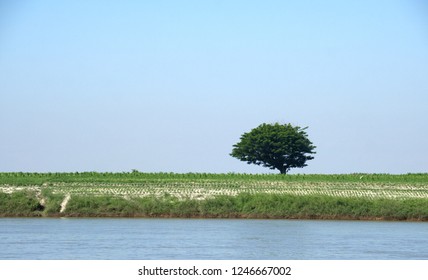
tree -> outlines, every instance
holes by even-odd
[[[239,142],[232,147],[234,147],[230,155],[242,161],[246,161],[249,164],[255,164],[274,169],[278,169],[281,174],[285,174],[292,168],[300,168],[307,166],[306,161],[315,158],[310,154],[315,154],[315,147],[307,137],[305,130],[307,127],[303,128],[289,124],[268,124],[264,123],[242,135]]]

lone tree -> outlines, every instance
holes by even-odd
[[[292,168],[300,168],[307,166],[306,161],[315,158],[310,154],[315,154],[315,147],[307,137],[305,130],[308,127],[302,128],[288,124],[268,124],[264,123],[249,132],[242,135],[239,142],[232,147],[234,147],[230,155],[242,161],[246,161],[249,164],[255,164],[274,169],[278,169],[281,174],[285,174]]]

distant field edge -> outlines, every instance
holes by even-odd
[[[361,182],[368,181],[400,181],[404,182],[409,181],[424,182],[428,183],[428,173],[408,173],[398,174],[376,173],[360,173],[338,174],[259,174],[233,173],[195,173],[151,172],[140,172],[135,170],[131,172],[47,172],[43,173],[29,172],[0,172],[0,183],[39,184],[50,182],[79,182],[88,180],[92,182],[138,182],[142,180],[186,180],[205,179],[228,180],[259,180],[300,181],[316,181],[320,180],[325,181],[357,181]]]

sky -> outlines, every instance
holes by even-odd
[[[305,132],[316,147],[315,159],[307,162],[308,167],[292,169],[290,173],[411,173],[428,172],[428,6],[423,0],[301,1],[241,1],[237,0],[177,1],[170,0],[150,1],[53,0],[13,1],[0,0],[0,172],[74,172],[79,171],[128,172],[134,169],[144,172],[271,173],[276,171],[239,161],[229,155],[242,134],[264,123],[287,123],[308,128]]]

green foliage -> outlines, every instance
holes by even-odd
[[[61,207],[61,203],[64,199],[64,195],[62,194],[57,194],[53,193],[51,189],[45,188],[44,188],[41,193],[42,196],[44,200],[44,215],[52,215],[59,214]]]
[[[141,212],[139,205],[120,197],[108,196],[75,196],[70,199],[67,205],[66,209],[64,213],[65,216],[98,216],[102,217],[106,216],[113,217],[133,216],[137,213]]]
[[[199,173],[147,173],[133,172],[111,173],[88,172],[62,173],[44,173],[0,172],[0,185],[25,186],[41,186],[43,185],[48,186],[52,183],[104,183],[160,183],[198,181],[207,180],[211,181],[215,180],[224,182],[261,181],[302,182],[361,182],[408,183],[421,183],[428,184],[428,173],[390,174],[367,174],[363,173],[345,174],[299,174],[284,176],[277,174],[245,174],[233,173],[221,174]]]
[[[230,217],[239,216],[242,208],[242,204],[238,203],[241,202],[235,198],[237,197],[222,195],[213,198],[200,201],[200,213],[202,216],[215,217]]]
[[[105,196],[101,197],[75,197],[71,199],[64,214],[66,216],[95,216],[126,217],[162,217],[201,218],[228,218],[232,217],[247,218],[282,218],[305,219],[375,219],[398,220],[413,220],[428,221],[427,199],[396,200],[386,199],[344,198],[325,196],[304,196],[269,194],[253,194],[243,193],[236,196],[219,196],[204,200],[185,199],[181,200],[171,196],[135,198],[130,200]]]
[[[25,191],[18,191],[11,193],[4,193],[0,192],[0,216],[37,216],[41,215],[41,211],[43,210],[43,206],[39,202],[33,192]]]
[[[428,199],[408,199],[404,200],[386,199],[352,198],[337,197],[318,195],[310,195],[300,196],[296,195],[260,193],[256,194],[241,193],[236,196],[230,196],[222,195],[202,200],[190,199],[181,199],[168,195],[157,197],[152,196],[126,199],[122,197],[106,196],[73,196],[68,203],[65,212],[60,214],[58,207],[61,201],[57,195],[47,194],[52,201],[47,203],[45,210],[37,200],[34,193],[20,191],[10,194],[0,193],[0,212],[2,216],[43,216],[96,217],[162,217],[201,218],[281,218],[304,219],[374,219],[397,220],[411,220],[428,221]]]
[[[304,128],[297,127],[290,124],[266,124],[264,123],[248,132],[242,135],[239,142],[232,147],[234,147],[230,155],[242,161],[246,161],[249,164],[261,165],[273,169],[278,169],[281,174],[286,174],[292,168],[300,168],[307,166],[306,161],[314,158],[310,155],[315,153],[314,149],[316,148],[308,138]]]
[[[243,216],[257,218],[296,218],[305,219],[309,218],[314,219],[375,219],[398,220],[415,220],[428,221],[428,199],[414,199],[404,200],[382,199],[352,198],[342,198],[318,195],[312,196],[281,195],[275,194],[241,194],[233,198],[232,204],[239,207],[239,213]]]

